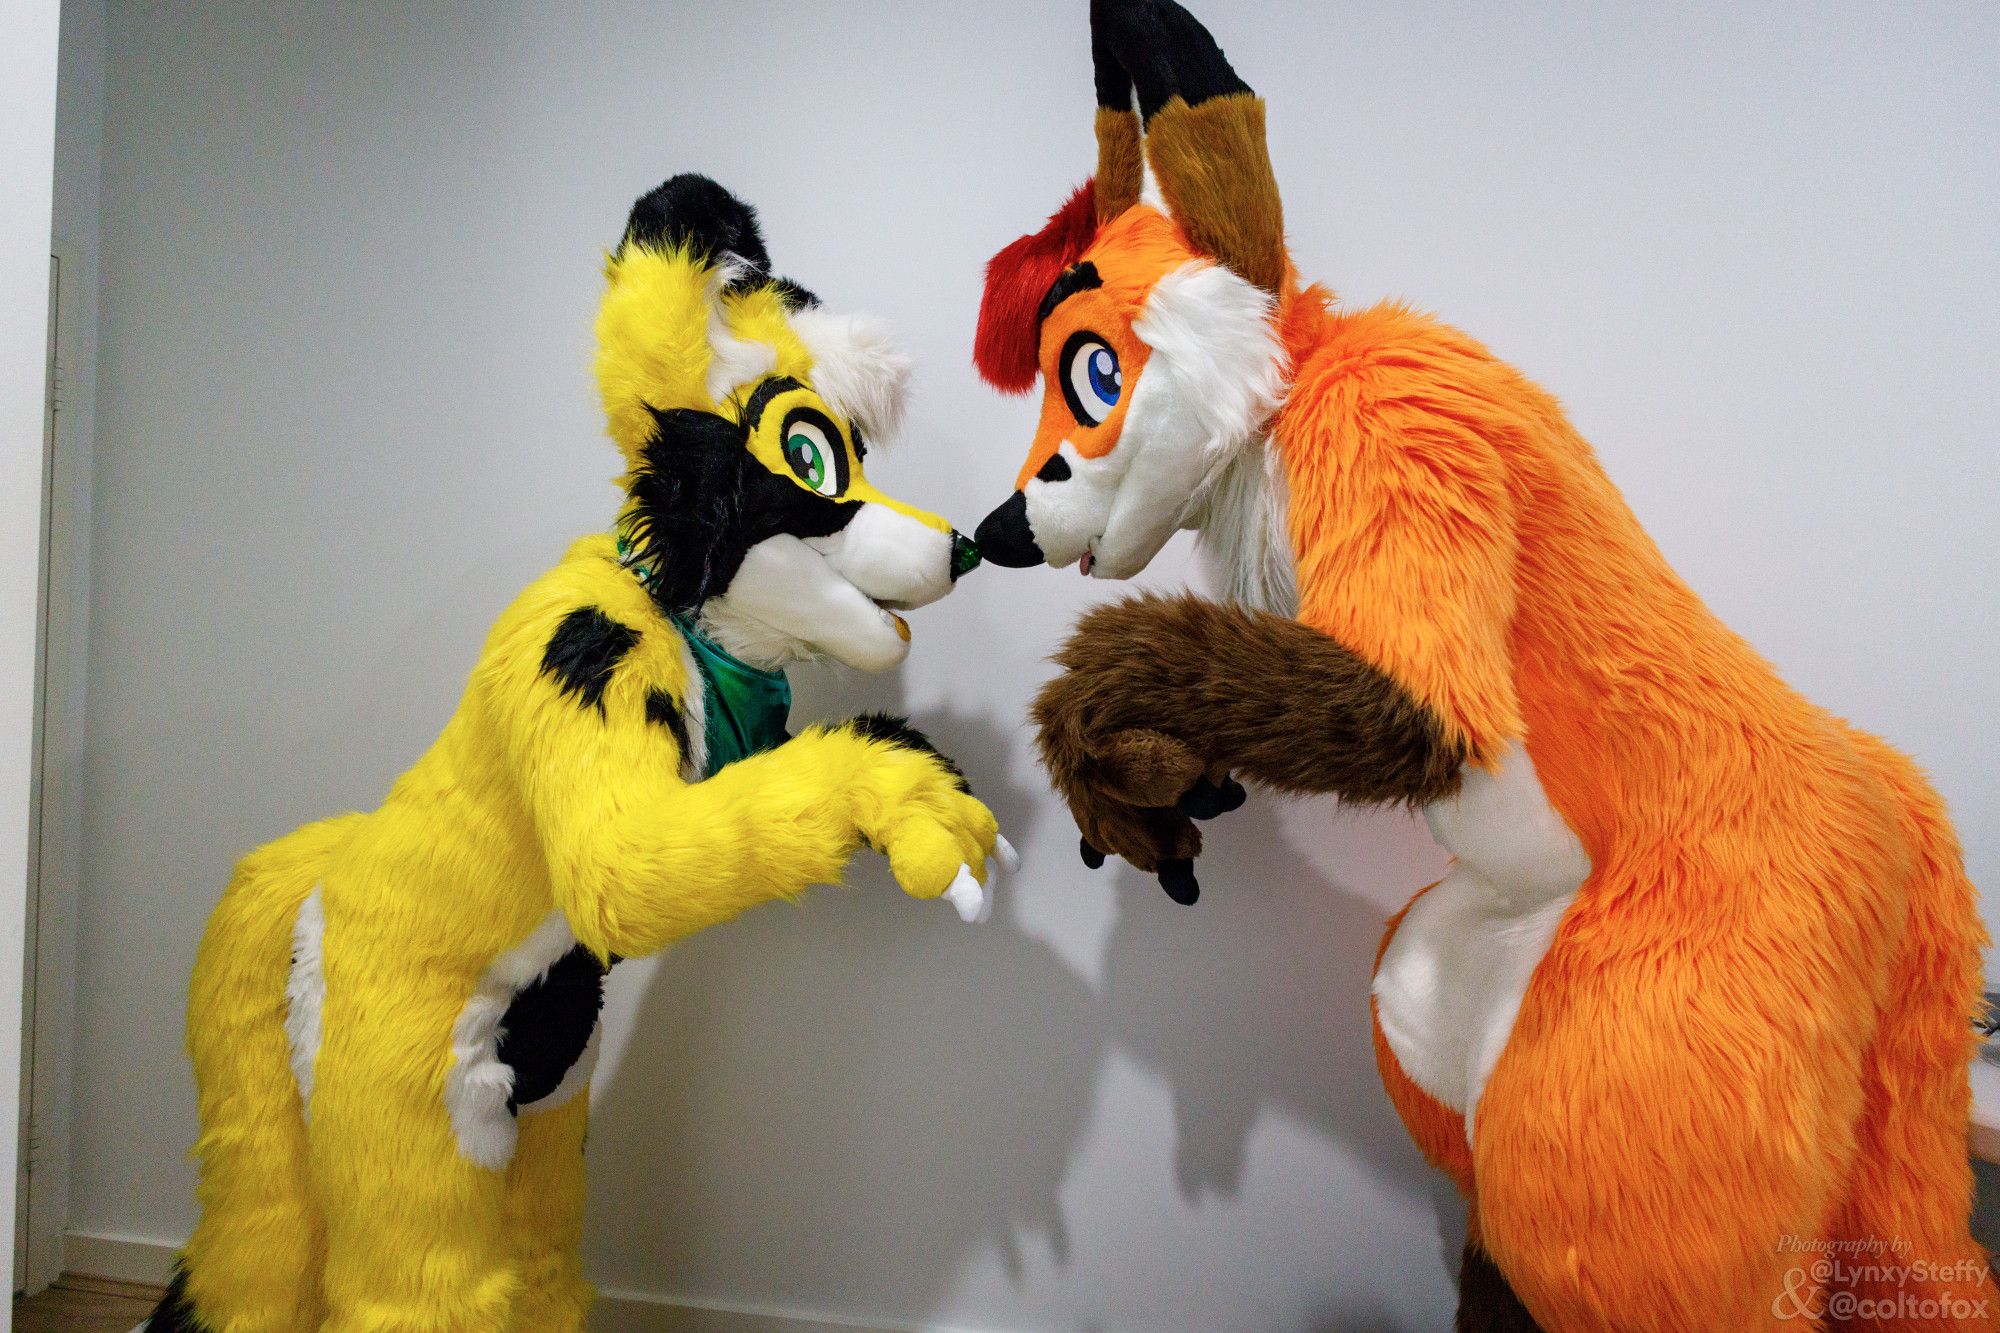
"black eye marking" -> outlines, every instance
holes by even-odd
[[[1082,291],[1100,288],[1104,284],[1093,262],[1085,261],[1065,270],[1051,285],[1038,306],[1037,325],[1042,324],[1058,305],[1069,297]]]
[[[1036,479],[1046,482],[1058,482],[1068,480],[1072,475],[1071,468],[1063,457],[1058,453],[1052,455],[1035,474]]]
[[[764,411],[775,398],[786,392],[805,387],[800,380],[787,376],[772,376],[761,381],[746,400],[741,419],[745,432],[755,432]]]
[[[690,752],[690,738],[681,709],[674,699],[665,692],[656,688],[648,691],[645,700],[645,715],[648,723],[665,727],[673,737],[681,757],[685,760]]]
[[[562,695],[573,697],[579,706],[604,712],[603,695],[618,664],[639,640],[640,634],[591,606],[570,612],[557,627],[546,646],[540,670],[555,680]]]
[[[868,452],[861,428],[858,423],[851,425],[849,433],[850,440],[857,460],[865,460]]]

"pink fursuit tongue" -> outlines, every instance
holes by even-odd
[[[1094,553],[1087,549],[1080,559],[1078,565],[1080,575],[1089,576],[1094,566]]]

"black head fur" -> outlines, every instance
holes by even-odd
[[[803,538],[827,536],[843,529],[859,509],[859,502],[827,499],[768,469],[748,449],[748,426],[717,414],[693,409],[654,410],[656,428],[627,487],[633,502],[625,528],[635,562],[649,570],[649,590],[662,609],[688,613],[727,589],[750,548],[774,535],[787,534]]]

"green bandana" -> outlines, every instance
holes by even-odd
[[[786,728],[791,701],[790,685],[782,671],[765,671],[742,662],[700,631],[691,617],[669,612],[669,617],[688,645],[704,684],[704,718],[706,761],[704,777],[710,777],[729,764],[775,747],[790,738]],[[618,561],[651,590],[651,570],[639,560],[637,548],[620,532],[614,532]]]
[[[789,738],[786,725],[791,704],[791,690],[783,671],[766,671],[745,664],[700,632],[692,620],[676,613],[670,617],[685,639],[704,682],[704,715],[707,763],[704,776],[711,776],[729,764],[777,746]]]

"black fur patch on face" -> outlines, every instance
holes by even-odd
[[[651,724],[665,727],[671,734],[684,760],[690,752],[690,738],[681,709],[672,698],[662,690],[654,689],[648,692],[645,701],[645,713],[647,721]]]
[[[865,738],[927,753],[937,759],[954,777],[960,790],[969,794],[972,789],[956,762],[944,755],[926,735],[912,726],[907,718],[883,713],[871,713],[855,717],[847,725],[850,730]]]
[[[1035,474],[1036,479],[1046,482],[1058,482],[1070,479],[1073,474],[1068,462],[1057,452],[1051,456]]]
[[[594,608],[582,608],[568,613],[551,636],[544,653],[541,670],[553,678],[564,695],[573,697],[580,706],[604,711],[603,696],[618,663],[640,639],[638,633]]]
[[[1170,0],[1091,0],[1093,66],[1099,105],[1125,111],[1131,105],[1131,91],[1136,90],[1142,118],[1147,121],[1170,99],[1178,95],[1191,107],[1218,96],[1252,91],[1233,70],[1212,35],[1188,11]]]
[[[692,409],[655,410],[656,428],[628,485],[634,503],[626,533],[650,574],[649,590],[663,610],[688,613],[728,588],[749,549],[772,536],[787,534],[803,538],[828,536],[843,529],[859,509],[859,502],[823,497],[766,468],[748,449],[746,426],[716,414]]]
[[[160,1303],[144,1327],[146,1333],[212,1333],[211,1327],[195,1314],[187,1294],[187,1275],[183,1262],[176,1260],[171,1280]]]
[[[694,256],[715,263],[731,256],[748,269],[726,289],[736,293],[771,282],[770,259],[752,208],[710,178],[692,172],[674,176],[634,203],[616,253],[621,255],[628,244],[657,249],[685,248]],[[810,296],[794,284],[782,284],[793,291]]]
[[[553,963],[546,973],[515,994],[503,1017],[495,1054],[500,1062],[513,1068],[514,1082],[508,1105],[510,1113],[552,1094],[583,1053],[601,1010],[606,967],[580,944]]]
[[[1062,301],[1079,292],[1102,287],[1102,279],[1093,262],[1085,261],[1071,267],[1059,275],[1042,298],[1037,311],[1037,325],[1042,324]]]

